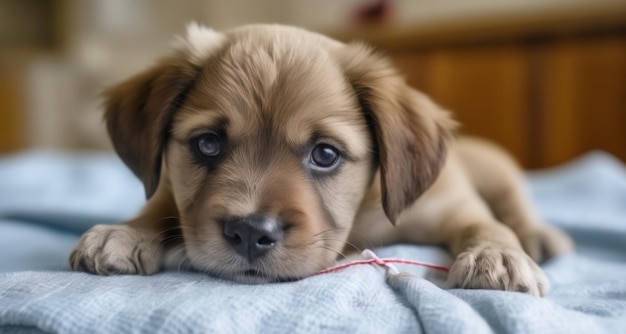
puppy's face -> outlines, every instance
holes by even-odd
[[[447,118],[436,112],[416,113],[403,82],[384,60],[375,65],[371,51],[361,48],[348,49],[343,44],[297,29],[281,27],[256,27],[238,30],[227,36],[193,26],[179,52],[159,66],[113,89],[109,94],[107,123],[118,153],[143,181],[149,197],[159,183],[170,189],[178,211],[188,257],[195,268],[226,278],[246,282],[278,281],[304,277],[332,264],[343,249],[354,218],[376,170],[381,167],[384,209],[392,221],[432,182],[442,161]]]
[[[338,66],[324,53],[313,49],[303,52],[276,45],[272,55],[262,42],[248,43],[243,42],[232,47],[203,68],[183,107],[176,114],[165,156],[174,197],[181,216],[181,224],[189,257],[195,267],[226,277],[246,281],[287,279],[306,276],[332,263],[342,249],[353,218],[365,191],[373,170],[372,145],[366,122],[354,93]]]

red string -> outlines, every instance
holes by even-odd
[[[356,261],[321,270],[314,274],[319,275],[338,271],[352,266],[368,264],[375,264],[384,267],[388,263],[394,263],[407,264],[421,266],[436,270],[442,271],[447,273],[450,270],[446,267],[423,262],[407,260],[403,259],[391,258],[374,258],[376,259],[360,260]]]

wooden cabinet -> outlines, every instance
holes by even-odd
[[[540,158],[546,164],[558,163],[582,152],[595,149],[603,149],[618,155],[621,159],[626,160],[626,34],[619,35],[556,41],[542,50],[542,84],[540,94],[542,101],[542,131],[543,145]]]
[[[25,119],[23,111],[25,110],[23,92],[23,77],[21,71],[14,67],[10,66],[3,66],[0,62],[0,153],[13,151],[25,147]]]
[[[532,153],[528,151],[528,134],[525,129],[530,121],[526,112],[529,108],[528,91],[529,75],[525,50],[517,45],[504,45],[495,47],[454,50],[445,49],[421,52],[416,62],[411,52],[393,55],[397,66],[408,75],[408,80],[410,84],[426,93],[446,109],[451,110],[462,125],[461,132],[476,134],[496,140],[506,147],[522,161],[529,161]]]
[[[503,145],[527,168],[547,167],[564,162],[590,150],[605,150],[626,161],[626,2],[615,7],[578,12],[561,12],[547,13],[540,17],[515,17],[473,22],[457,22],[432,28],[395,28],[359,30],[339,35],[340,40],[363,39],[388,53],[406,75],[409,83],[428,94],[441,105],[452,111],[462,124],[462,132],[487,137]]]

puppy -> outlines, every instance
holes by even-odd
[[[107,91],[105,122],[118,155],[143,182],[148,201],[141,215],[123,225],[99,225],[86,232],[70,256],[71,268],[97,274],[153,274],[162,267],[169,249],[181,243],[185,261],[193,268],[225,279],[253,283],[301,279],[333,264],[344,251],[401,242],[446,246],[456,259],[448,275],[450,287],[512,290],[539,296],[544,294],[549,285],[537,263],[572,249],[570,238],[558,230],[541,223],[524,191],[523,174],[506,154],[489,143],[469,138],[454,139],[455,120],[427,97],[408,86],[389,60],[360,43],[346,44],[297,28],[274,25],[253,25],[222,33],[191,24],[185,36],[178,40],[174,52],[152,68]]]

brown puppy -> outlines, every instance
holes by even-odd
[[[246,282],[267,282],[302,278],[333,264],[342,250],[399,242],[446,245],[456,258],[447,282],[454,287],[514,290],[542,296],[549,285],[536,263],[571,249],[571,241],[562,233],[541,223],[524,192],[522,173],[503,152],[489,144],[473,139],[454,140],[455,123],[447,112],[407,85],[388,60],[361,44],[343,44],[323,36],[292,27],[265,25],[247,26],[223,34],[192,24],[171,55],[149,70],[111,89],[107,94],[106,121],[117,153],[143,182],[149,200],[142,214],[124,225],[96,226],[84,235],[70,257],[72,268],[98,274],[153,274],[163,266],[170,245],[182,242],[185,260],[195,268],[223,278]]]

